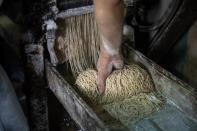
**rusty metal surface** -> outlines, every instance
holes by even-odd
[[[94,6],[92,1],[83,1],[77,0],[75,1],[64,1],[62,5],[64,5],[64,9],[62,10],[60,10],[59,15],[58,13],[57,18],[64,18],[73,16],[77,16],[89,13],[93,13],[94,11]],[[124,3],[125,7],[131,7],[136,5],[134,4],[140,0],[124,0]],[[60,6],[59,8],[61,9]],[[57,6],[58,8],[58,5]]]
[[[64,18],[73,16],[77,16],[89,13],[92,13],[94,10],[94,6],[93,5],[89,5],[91,6],[80,7],[66,10],[62,11],[58,14],[57,18]]]
[[[84,6],[88,6],[93,4],[93,0],[57,0],[57,7],[61,10],[65,10],[74,8],[78,8]]]

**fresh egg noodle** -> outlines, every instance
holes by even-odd
[[[161,108],[162,102],[162,101],[155,97],[155,94],[153,93],[145,94],[147,93],[140,93],[140,94],[132,96],[132,97],[124,99],[123,101],[114,102],[109,104],[103,105],[103,108],[108,111],[109,114],[119,120],[126,126],[127,126],[130,124],[132,124],[142,118],[146,116],[159,109],[160,106]],[[157,99],[152,99],[150,98],[154,97]]]
[[[136,64],[131,64],[133,65],[126,66],[121,70],[117,70],[113,71],[111,75],[107,78],[106,85],[106,90],[104,96],[99,96],[97,89],[96,81],[97,73],[95,70],[89,69],[79,74],[76,81],[77,89],[82,95],[86,100],[94,105],[100,104],[108,113],[116,119],[120,121],[123,125],[128,126],[132,122],[136,121],[150,114],[159,108],[162,104],[162,100],[156,96],[154,85],[152,80],[148,72]]]
[[[79,90],[82,94],[83,95],[87,97],[94,103],[106,104],[111,102],[123,100],[123,99],[128,98],[141,93],[149,93],[153,91],[154,90],[154,86],[151,78],[147,72],[139,66],[134,64],[129,66],[125,66],[122,70],[117,70],[113,71],[111,75],[107,78],[106,85],[106,90],[104,96],[100,97],[97,91],[97,87],[96,82],[97,72],[94,70],[89,69],[81,73],[77,78],[76,83],[78,86]]]

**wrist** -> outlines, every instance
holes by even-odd
[[[119,48],[115,48],[110,46],[110,45],[104,43],[103,46],[103,47],[106,52],[107,53],[111,56],[114,56],[119,54],[120,50]]]
[[[120,53],[120,44],[119,44],[112,42],[111,42],[103,37],[102,38],[102,42],[101,51],[105,52],[106,53],[111,56],[119,55]],[[114,46],[117,45],[119,46]]]

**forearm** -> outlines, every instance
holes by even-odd
[[[96,19],[98,24],[101,37],[103,42],[101,48],[103,48],[109,53],[112,55],[119,53],[120,45],[121,45],[123,28],[124,13],[123,2],[120,0],[94,0],[95,8],[95,13]]]
[[[123,25],[124,13],[123,2],[120,0],[94,0],[95,8],[95,15],[102,41],[101,46],[100,53],[97,65],[98,75],[97,80],[98,90],[101,95],[103,95],[105,90],[105,86],[107,77],[109,76],[112,71],[113,68],[117,69],[121,69],[123,67],[123,63],[122,58],[120,52],[121,40],[122,42]]]

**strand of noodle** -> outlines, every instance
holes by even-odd
[[[58,28],[56,32],[56,43],[55,47],[58,46],[55,49],[57,53],[58,59],[60,63],[68,62],[70,64],[71,70],[75,77],[81,72],[87,69],[88,68],[96,67],[96,65],[98,58],[100,44],[100,37],[98,33],[98,29],[95,21],[93,13],[83,15],[79,16],[75,16],[69,17],[64,19],[64,22],[60,22],[58,26]],[[60,39],[58,38],[63,37]]]

